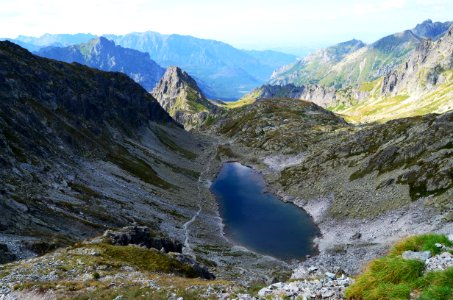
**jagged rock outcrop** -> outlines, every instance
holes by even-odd
[[[205,122],[210,114],[214,113],[217,109],[217,107],[208,101],[199,88],[196,82],[189,74],[177,67],[172,66],[167,69],[164,75],[159,83],[152,92],[153,96],[157,99],[163,108],[178,122],[183,125],[188,130],[199,126]]]
[[[452,81],[452,75],[451,70],[453,67],[453,28],[452,26],[444,36],[436,41],[432,41],[428,40],[424,41],[400,67],[388,73],[383,79],[382,94],[389,95],[394,95],[405,92],[411,95],[424,92],[432,89],[439,85]]]
[[[165,70],[150,58],[149,54],[115,45],[115,43],[103,37],[99,37],[82,44],[74,45],[66,47],[48,47],[40,49],[36,54],[41,56],[58,60],[70,63],[75,62],[105,71],[113,71],[120,72],[125,74],[144,87],[147,91],[151,92],[163,75]]]
[[[154,233],[146,226],[128,226],[130,227],[125,227],[118,230],[107,230],[103,235],[103,239],[109,243],[113,245],[118,245],[122,246],[131,245],[137,245],[164,251],[165,252],[174,252],[181,253],[183,246],[180,242],[170,238],[166,237],[158,236]]]

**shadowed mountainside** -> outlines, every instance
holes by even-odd
[[[86,43],[64,47],[49,47],[43,48],[36,52],[37,55],[70,63],[75,62],[104,71],[113,71],[120,72],[125,74],[144,87],[147,91],[151,92],[163,75],[165,70],[152,60],[147,53],[143,53],[138,51],[117,46],[112,42],[103,37],[90,40]]]

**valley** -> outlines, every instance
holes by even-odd
[[[385,37],[369,45],[355,39],[317,52],[274,73],[268,82],[271,71],[296,59],[282,53],[242,51],[221,42],[149,32],[120,35],[48,35],[35,39],[22,36],[16,39],[35,53],[9,41],[0,41],[0,299],[217,299],[388,299],[447,299],[453,292],[450,285],[453,262],[453,126],[452,96],[453,40],[451,22],[437,23],[428,20],[412,29]],[[382,276],[380,269],[398,278]],[[218,101],[243,97],[235,102]]]

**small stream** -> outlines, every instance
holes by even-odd
[[[313,246],[312,240],[319,235],[319,230],[309,215],[302,209],[297,207],[293,204],[283,202],[276,196],[266,191],[266,184],[261,174],[253,169],[236,162],[229,162],[224,164],[212,185],[211,190],[219,203],[221,216],[225,225],[225,235],[233,242],[259,253],[269,255],[284,260],[301,259],[308,255],[314,254],[316,250]]]

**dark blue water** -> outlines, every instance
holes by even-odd
[[[319,230],[305,211],[292,204],[283,202],[274,195],[266,192],[265,183],[260,173],[237,162],[230,162],[224,164],[219,174],[211,186],[211,190],[217,198],[225,227],[225,233],[230,240],[251,250],[285,260],[294,259],[300,259],[307,255],[315,252],[312,241],[319,234]]]

